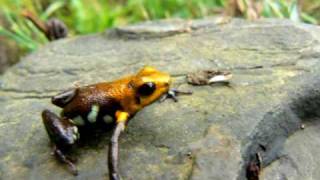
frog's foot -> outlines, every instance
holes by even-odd
[[[177,96],[180,95],[191,95],[192,93],[192,91],[183,91],[175,89],[171,89],[166,93],[168,94],[163,95],[160,100],[160,102],[166,101],[165,100],[170,98],[174,100],[176,102],[178,101]]]
[[[77,171],[76,168],[71,159],[66,157],[63,151],[71,148],[79,138],[78,128],[68,119],[66,118],[61,118],[52,112],[48,110],[43,110],[42,115],[43,123],[45,127],[49,137],[51,141],[54,145],[54,153],[58,160],[62,162],[68,164],[69,168],[74,175],[77,175]]]
[[[77,126],[70,121],[70,119],[66,118],[61,118],[52,112],[48,110],[43,110],[42,115],[43,123],[45,127],[49,137],[51,141],[52,142],[59,147],[63,148],[67,148],[72,146],[79,138],[79,135]]]
[[[67,164],[70,171],[74,176],[77,176],[78,175],[78,171],[75,165],[74,164],[74,160],[71,159],[67,157],[66,156],[61,150],[56,147],[58,146],[54,146],[54,154],[57,158],[57,159],[63,163]]]

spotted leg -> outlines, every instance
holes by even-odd
[[[75,165],[73,164],[72,160],[67,157],[64,153],[64,151],[70,148],[75,143],[78,138],[79,140],[79,135],[77,127],[68,120],[70,119],[65,118],[61,118],[52,112],[48,110],[43,110],[42,115],[43,123],[45,127],[49,137],[54,146],[53,149],[55,155],[58,160],[68,165],[69,168],[73,175],[77,175],[79,173],[78,172]]]
[[[160,102],[166,101],[165,100],[170,98],[174,100],[176,102],[178,101],[177,96],[180,95],[190,95],[193,93],[190,91],[183,91],[175,89],[170,89],[166,94],[161,97]]]
[[[116,124],[110,143],[108,153],[108,162],[109,174],[110,180],[119,180],[121,179],[119,173],[118,163],[119,151],[119,147],[118,143],[120,134],[124,131],[126,123],[129,117],[129,114],[125,112],[116,111]]]

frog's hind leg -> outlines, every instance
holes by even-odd
[[[67,164],[71,171],[74,175],[77,175],[77,171],[76,167],[73,163],[64,153],[66,150],[71,148],[72,146],[79,138],[78,128],[67,118],[61,118],[52,112],[48,110],[43,110],[42,115],[43,123],[45,127],[49,137],[51,141],[54,145],[54,153],[57,158],[58,159],[62,162],[66,164]]]

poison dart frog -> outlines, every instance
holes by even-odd
[[[86,86],[74,88],[63,92],[51,98],[52,103],[57,106],[63,108],[60,117],[49,110],[43,110],[42,115],[43,123],[50,139],[53,145],[53,151],[58,160],[68,165],[69,169],[75,175],[79,174],[72,160],[66,156],[66,151],[72,147],[80,138],[78,128],[106,120],[111,117],[114,122],[114,128],[108,150],[108,161],[109,175],[110,179],[115,180],[120,179],[118,167],[118,140],[121,132],[123,132],[129,121],[137,112],[146,106],[161,98],[163,100],[168,98],[172,98],[176,101],[176,94],[190,94],[193,92],[184,92],[174,89],[170,89],[171,79],[169,74],[159,71],[152,67],[146,66],[135,75],[131,75],[112,82],[104,82]]]

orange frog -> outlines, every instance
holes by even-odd
[[[51,98],[53,104],[62,108],[62,112],[60,117],[48,110],[44,110],[42,113],[43,122],[49,137],[53,145],[54,153],[61,162],[67,164],[73,174],[77,176],[78,172],[72,160],[65,155],[65,152],[73,146],[80,138],[78,127],[83,127],[105,121],[111,118],[113,119],[114,131],[110,143],[108,154],[109,179],[116,180],[120,179],[118,167],[118,140],[121,133],[125,128],[129,120],[141,109],[159,99],[164,100],[167,98],[172,98],[176,101],[176,94],[191,94],[191,92],[182,92],[175,89],[169,89],[171,82],[171,78],[169,74],[157,70],[151,67],[145,67],[135,75],[128,76],[112,82],[105,82],[72,89],[61,93]]]

